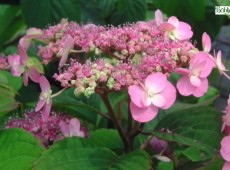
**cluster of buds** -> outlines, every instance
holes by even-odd
[[[42,144],[47,147],[53,143],[53,142],[64,138],[65,137],[77,136],[80,137],[87,137],[87,129],[83,126],[81,126],[79,121],[78,119],[69,117],[67,114],[58,114],[54,112],[52,112],[50,116],[46,122],[43,121],[42,117],[40,112],[33,111],[29,111],[22,116],[24,117],[16,117],[9,119],[5,126],[6,129],[11,128],[20,128],[25,130],[31,133],[40,140],[41,140]]]

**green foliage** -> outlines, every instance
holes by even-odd
[[[138,21],[143,20],[145,19],[146,11],[146,1],[144,0],[134,0],[136,1],[128,0],[88,0],[90,1],[81,0],[82,13],[83,17],[83,22],[86,22],[85,23],[90,21],[94,23],[103,25],[105,24],[109,24],[116,25],[123,24],[127,22],[134,22]]]
[[[86,139],[82,139],[73,137],[74,138],[68,138],[53,145],[50,149],[43,152],[41,156],[34,164],[33,169],[38,170],[49,170],[74,169],[89,170],[87,169],[94,170],[124,170],[128,169],[137,170],[144,168],[145,169],[150,169],[150,163],[148,154],[143,151],[139,150],[134,151],[128,154],[119,157],[112,151],[106,148],[102,147],[97,147]]]
[[[23,170],[27,170],[31,169],[33,161],[37,158],[44,149],[40,146],[38,141],[30,134],[20,129],[7,129],[9,130],[4,130],[0,131],[0,146],[1,144],[0,151],[0,169],[8,170],[11,169]]]
[[[207,159],[213,156],[214,152],[218,150],[220,141],[222,137],[220,132],[221,126],[221,113],[217,112],[211,108],[207,107],[199,107],[195,108],[187,109],[177,112],[174,112],[167,115],[160,120],[156,126],[153,134],[158,137],[162,139],[174,142],[185,145],[191,147],[186,149],[184,153],[188,158],[194,161],[203,160]],[[163,132],[155,131],[161,129],[163,128],[166,130]],[[211,136],[212,140],[209,140]]]
[[[21,5],[22,13],[28,26],[42,28],[46,27],[49,24],[53,25],[59,23],[62,18],[67,18],[72,21],[80,21],[81,15],[79,0],[63,1],[65,0],[39,0],[41,1],[33,0],[21,0]]]
[[[19,7],[15,6],[0,5],[0,44],[0,51],[1,51],[3,47],[9,43],[9,42],[14,40],[18,35],[21,32],[25,29],[25,25],[24,21],[21,16],[21,12]]]

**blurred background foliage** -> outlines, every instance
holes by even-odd
[[[0,52],[7,54],[11,53],[16,50],[15,46],[11,46],[17,44],[19,37],[25,33],[26,29],[31,27],[46,28],[47,26],[56,24],[63,18],[68,18],[69,21],[76,21],[80,23],[86,23],[91,22],[100,25],[117,25],[134,22],[142,20],[151,20],[154,16],[154,12],[157,8],[161,10],[168,16],[175,16],[191,25],[194,31],[194,35],[193,40],[197,41],[199,47],[202,33],[206,31],[211,37],[213,41],[223,24],[229,24],[228,16],[219,16],[215,15],[215,5],[226,5],[230,1],[222,0],[187,0],[183,1],[179,0],[38,0],[0,0]]]

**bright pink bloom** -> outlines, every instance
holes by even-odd
[[[198,53],[192,61],[191,61],[189,69],[185,69],[181,68],[177,69],[177,72],[181,74],[182,74],[182,76],[177,83],[177,88],[180,94],[186,96],[193,95],[196,97],[200,97],[204,95],[204,93],[206,93],[208,89],[208,82],[207,78],[209,74],[210,74],[213,67],[213,63],[210,59],[207,53]]]
[[[171,38],[173,40],[177,39],[180,40],[186,40],[191,38],[193,34],[192,29],[191,31],[191,26],[184,22],[179,21],[175,16],[173,16],[169,18],[167,22],[163,23],[161,23],[159,27],[161,29],[159,30],[165,31],[166,35],[167,36]]]
[[[68,125],[67,123],[63,121],[62,120],[59,124],[61,131],[65,137],[70,137],[75,136],[82,137],[86,137],[86,135],[84,131],[82,130],[81,129],[80,121],[76,118],[72,118],[69,123]]]
[[[62,67],[65,63],[68,57],[70,50],[73,49],[74,45],[74,39],[69,35],[68,34],[66,38],[65,36],[65,40],[63,46],[59,52],[58,55],[62,56],[61,57],[61,59],[59,63],[59,67]]]
[[[211,40],[209,36],[205,31],[202,36],[202,42],[203,50],[206,52],[210,52],[211,48]]]
[[[168,81],[167,80],[166,75],[162,74],[164,73],[153,73],[146,78],[144,84],[140,84],[142,86],[134,85],[129,86],[128,90],[131,100],[130,104],[130,108],[133,119],[139,122],[147,122],[151,120],[157,115],[158,109],[159,108],[163,109],[167,109],[175,102],[176,96],[176,91],[173,85]]]
[[[50,85],[47,79],[43,76],[41,76],[39,80],[39,84],[42,91],[39,97],[39,100],[35,109],[36,112],[42,110],[42,118],[45,123],[48,120],[51,109],[52,104],[52,100],[51,96],[52,92]]]
[[[221,143],[221,147],[220,152],[222,156],[224,159],[225,160],[229,162],[230,162],[230,136],[226,136],[222,139]]]
[[[230,170],[230,162],[225,162],[223,167],[222,170]]]
[[[155,11],[155,21],[157,25],[160,25],[163,21],[163,14],[162,13],[159,9]]]

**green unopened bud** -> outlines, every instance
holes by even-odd
[[[95,55],[100,55],[101,53],[100,49],[96,48],[95,49]]]
[[[85,97],[89,98],[95,91],[93,90],[96,88],[90,87],[89,87],[85,89],[84,93]]]
[[[111,89],[113,88],[115,84],[115,80],[111,77],[110,77],[107,82],[107,86],[110,90]]]
[[[79,96],[83,93],[85,92],[85,88],[81,86],[82,87],[79,87],[75,88],[74,93],[75,96]]]
[[[71,80],[71,85],[75,85],[76,81],[77,80]]]

